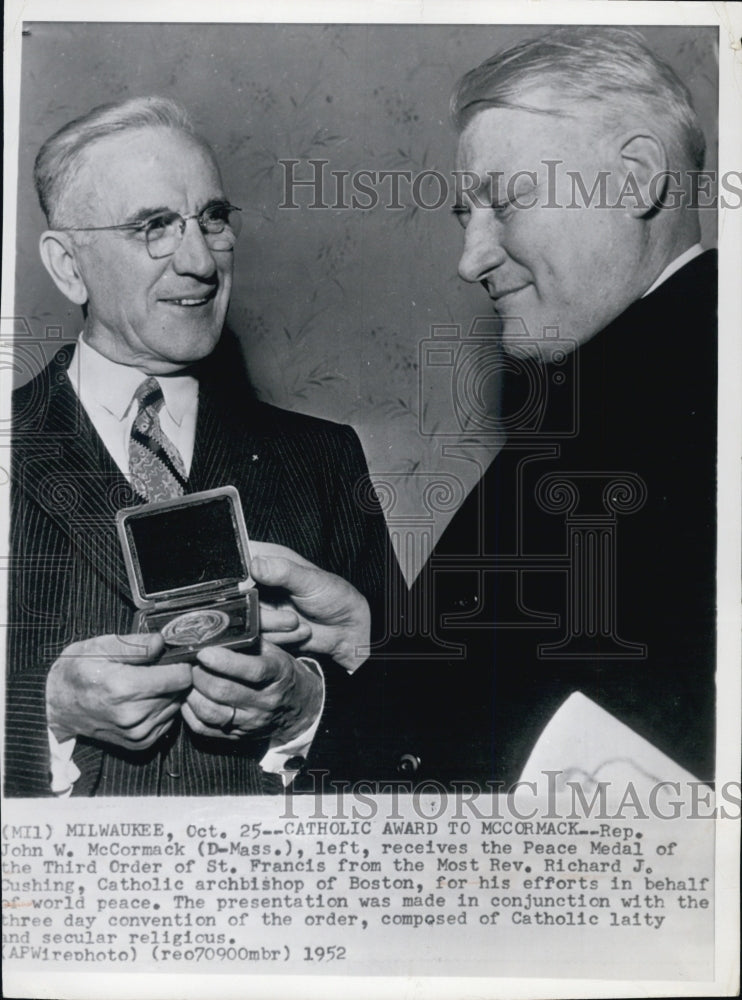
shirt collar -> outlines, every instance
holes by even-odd
[[[98,407],[107,411],[119,420],[124,420],[132,403],[136,389],[148,375],[140,369],[120,364],[105,357],[89,345],[81,333],[72,357],[69,372],[70,380],[84,408]],[[175,423],[180,425],[185,415],[197,406],[198,384],[196,378],[190,375],[170,375],[157,377],[162,389],[165,407]]]
[[[654,291],[672,275],[705,251],[701,243],[696,243],[681,254],[670,263],[664,269],[653,283],[641,297],[642,298],[646,297]]]

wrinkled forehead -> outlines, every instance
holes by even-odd
[[[595,140],[594,122],[590,119],[558,108],[553,100],[539,100],[537,93],[528,97],[528,108],[512,107],[485,107],[473,114],[460,134],[456,157],[456,168],[462,171],[474,171],[484,174],[490,171],[500,171],[506,174],[524,170],[538,170],[547,159],[574,161],[584,157]]]
[[[146,208],[175,210],[183,213],[197,211],[214,198],[224,197],[219,169],[210,150],[195,137],[176,129],[149,127],[125,130],[92,142],[82,152],[79,168],[72,182],[62,196],[68,210],[74,210],[77,215],[94,215],[95,224],[117,223]]]

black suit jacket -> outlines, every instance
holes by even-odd
[[[35,379],[14,394],[14,441],[12,471],[11,560],[5,794],[17,796],[49,795],[49,761],[44,696],[46,673],[57,655],[68,643],[95,635],[130,632],[134,609],[114,521],[116,510],[139,502],[112,460],[79,403],[66,374],[70,351],[64,351]],[[387,543],[385,523],[368,480],[363,452],[353,429],[254,402],[244,387],[240,396],[211,366],[206,365],[200,381],[199,410],[189,493],[234,483],[241,495],[249,537],[288,545],[318,565],[347,578],[376,606],[381,602]],[[257,766],[266,746],[260,739],[229,743],[200,739],[179,723],[153,749],[137,754],[79,738],[74,759],[82,773],[72,794],[234,794],[276,791],[281,782]],[[353,750],[333,729],[334,710],[339,715],[347,678],[337,665],[325,661],[327,708],[313,748],[317,766],[334,766]],[[176,751],[182,758],[182,778],[169,780],[162,762]]]
[[[716,469],[716,254],[708,252],[687,265],[564,360],[511,378],[504,391],[503,410],[511,431],[509,440],[450,523],[414,588],[439,641],[462,644],[462,656],[448,655],[420,634],[408,648],[431,658],[379,670],[366,696],[375,695],[386,720],[383,736],[365,739],[367,775],[382,761],[390,775],[401,751],[419,758],[415,779],[516,781],[543,727],[569,693],[581,690],[704,781],[714,778]]]

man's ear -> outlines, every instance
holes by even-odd
[[[83,306],[88,300],[88,293],[79,269],[74,245],[69,235],[63,232],[50,230],[43,232],[40,238],[39,251],[44,265],[60,291],[72,302]]]
[[[653,132],[627,134],[620,141],[620,155],[622,167],[622,205],[627,213],[638,218],[656,211],[662,205],[668,183],[668,157],[663,143]]]

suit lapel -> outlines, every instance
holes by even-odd
[[[115,525],[116,510],[139,502],[118,468],[114,463],[77,398],[66,374],[63,370],[52,387],[45,424],[38,437],[38,446],[27,438],[23,442],[23,461],[17,472],[18,486],[31,497],[70,539],[75,549],[85,557],[99,575],[116,588],[127,601],[131,602],[131,594]]]

